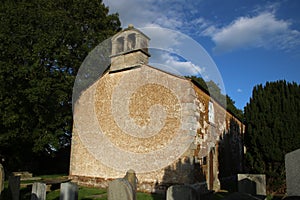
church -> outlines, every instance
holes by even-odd
[[[124,176],[129,169],[133,169],[136,173],[138,180],[138,190],[153,192],[160,186],[166,186],[174,184],[188,184],[201,183],[206,185],[209,190],[220,190],[222,176],[230,175],[229,171],[234,168],[236,172],[242,170],[243,145],[242,140],[244,129],[244,124],[225,108],[195,81],[163,71],[148,64],[150,55],[148,49],[150,38],[132,25],[111,37],[111,46],[110,65],[103,75],[82,92],[74,106],[74,122],[72,136],[70,167],[69,177],[80,185],[87,185],[101,187],[107,187],[109,181]],[[239,162],[232,167],[233,156]],[[229,151],[229,145],[237,148]],[[229,142],[227,138],[232,138]]]

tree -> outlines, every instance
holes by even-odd
[[[120,22],[117,14],[109,14],[109,9],[99,0],[31,0],[27,1],[15,0],[2,1],[0,8],[0,81],[0,111],[1,115],[0,124],[0,156],[6,159],[5,165],[11,170],[15,170],[38,167],[37,159],[43,156],[53,156],[62,149],[69,147],[72,127],[72,89],[76,74],[82,62],[89,52],[98,44],[120,30]]]
[[[237,108],[235,105],[235,102],[230,96],[226,95],[226,102],[227,110],[230,112],[237,118],[242,122],[244,122],[244,114],[242,110]]]
[[[215,82],[211,81],[206,82],[203,78],[194,76],[189,76],[191,77],[186,77],[188,78],[195,82],[200,88],[210,95],[212,95],[210,96],[219,102],[217,103],[219,103],[224,106],[226,100],[226,107],[227,111],[231,112],[232,114],[240,120],[243,121],[244,117],[243,116],[243,111],[239,109],[235,106],[235,101],[232,100],[228,95],[224,96],[225,95],[221,93],[221,89],[219,87]]]
[[[284,168],[284,158],[285,154],[294,150],[300,148],[300,86],[295,83],[288,83],[285,81],[278,81],[276,82],[267,82],[265,86],[261,85],[255,86],[250,101],[245,108],[245,116],[246,126],[245,143],[247,148],[246,163],[250,172],[257,173],[266,173],[270,190],[278,190],[284,186],[284,177],[285,173]]]

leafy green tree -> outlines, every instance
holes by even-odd
[[[189,76],[191,77],[186,77],[188,78],[195,82],[199,87],[210,95],[215,99],[219,101],[220,104],[224,106],[225,104],[225,99],[226,101],[226,109],[230,112],[236,117],[240,120],[243,121],[244,117],[243,116],[243,111],[239,109],[235,106],[235,103],[228,95],[224,96],[225,95],[221,93],[221,90],[217,84],[212,81],[210,81],[206,82],[203,78],[194,76]]]
[[[69,148],[72,124],[72,89],[76,74],[82,62],[89,52],[98,44],[120,30],[120,22],[117,14],[109,14],[109,9],[99,0],[30,0],[26,1],[18,0],[3,0],[0,5],[0,100],[0,157],[6,158],[4,164],[11,170],[39,167],[37,160],[44,156],[54,156],[62,149]]]
[[[226,95],[226,102],[227,110],[229,111],[242,122],[244,122],[244,114],[242,110],[237,108],[235,105],[235,102],[230,96]]]
[[[285,81],[278,81],[276,82],[267,82],[265,86],[261,85],[255,86],[250,101],[245,108],[245,116],[246,126],[245,143],[247,148],[246,159],[246,163],[249,171],[256,173],[266,173],[268,181],[269,190],[278,190],[284,188],[284,178],[285,173],[284,168],[284,158],[285,154],[294,150],[300,148],[300,86],[295,83],[288,83]]]

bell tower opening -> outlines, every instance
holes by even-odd
[[[150,56],[148,52],[148,47],[150,39],[143,33],[137,29],[135,29],[133,25],[129,25],[127,28],[117,34],[111,39],[112,43],[111,62],[110,72],[114,72],[131,69],[138,66],[142,64],[148,64],[148,60]]]
[[[128,35],[127,47],[127,51],[128,49],[129,51],[135,49],[136,41],[135,33],[131,33],[133,34]]]
[[[118,39],[117,37],[116,51],[116,53],[120,53],[124,51],[124,37],[119,37]]]

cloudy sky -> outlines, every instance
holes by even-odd
[[[174,70],[183,75],[199,75],[208,80],[215,80],[223,90],[236,102],[236,106],[242,109],[250,99],[253,87],[258,84],[263,84],[267,81],[285,80],[300,83],[300,0],[281,0],[277,1],[255,0],[139,0],[103,0],[104,4],[109,7],[111,13],[118,12],[123,27],[127,28],[128,24],[132,24],[143,31],[151,38],[152,58],[151,62],[162,68],[167,67],[170,71]]]

